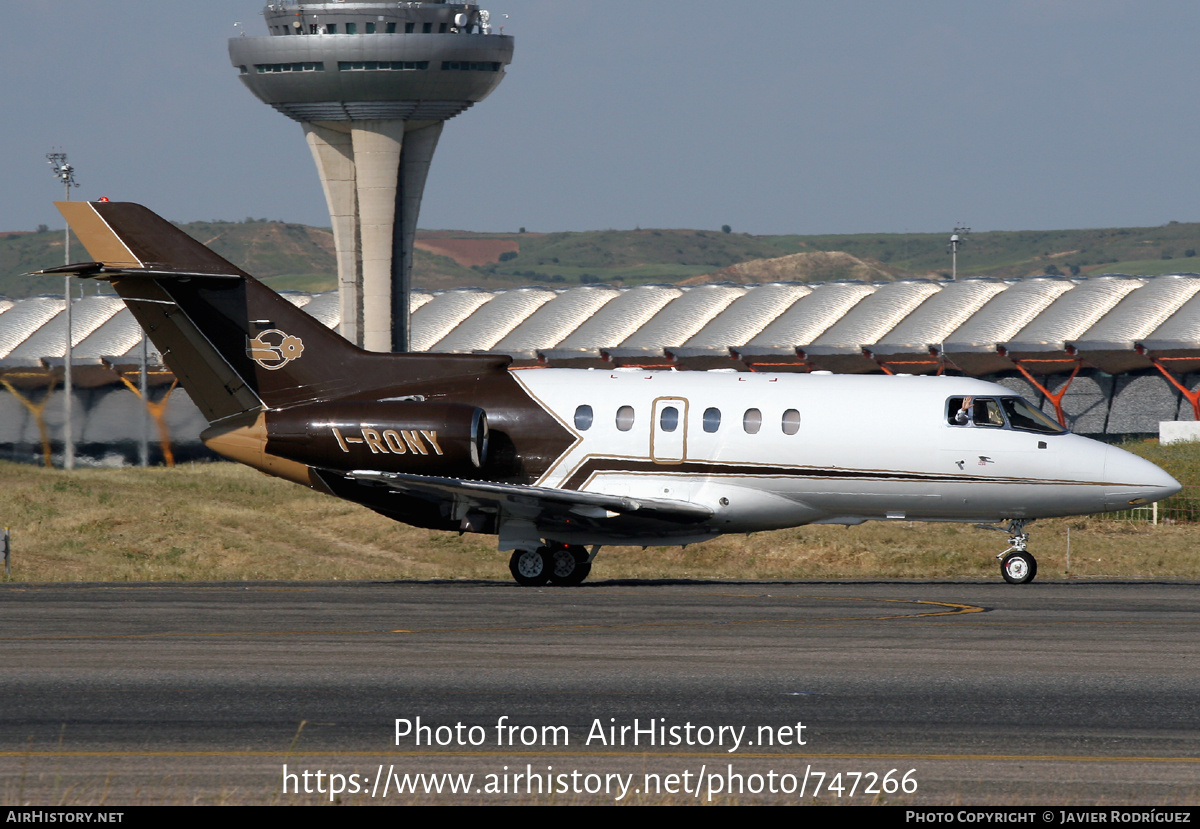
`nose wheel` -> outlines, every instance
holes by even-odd
[[[1004,556],[1001,562],[1001,570],[1004,580],[1011,584],[1025,584],[1031,582],[1035,578],[1037,571],[1036,559],[1029,552],[1013,552]]]

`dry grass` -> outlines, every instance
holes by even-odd
[[[165,469],[91,469],[68,472],[0,463],[4,498],[0,521],[12,531],[12,581],[176,581],[180,580],[509,578],[506,554],[497,553],[494,537],[423,531],[398,524],[358,506],[267,477],[242,466],[220,463]],[[964,526],[875,522],[856,527],[812,527],[724,538],[691,547],[607,548],[596,563],[592,579],[618,578],[887,579],[997,579],[995,555],[1007,545],[1005,535]],[[1200,525],[1158,526],[1101,518],[1044,520],[1033,525],[1031,547],[1039,560],[1039,579],[1065,578],[1067,529],[1071,529],[1071,578],[1200,579],[1200,559],[1194,553]]]

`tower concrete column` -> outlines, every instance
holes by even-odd
[[[424,187],[444,122],[407,123],[399,119],[377,119],[338,124],[306,122],[302,125],[321,180],[331,218],[338,269],[342,336],[369,350],[407,351],[409,342],[407,298],[411,295],[413,248]]]
[[[401,158],[397,207],[398,213],[395,230],[392,308],[393,327],[392,334],[392,350],[399,352],[408,351],[410,340],[408,299],[411,295],[411,285],[415,236],[423,193],[432,159],[444,125],[441,120],[425,126],[409,123]]]
[[[370,351],[392,351],[392,278],[394,237],[401,154],[404,144],[405,121],[398,119],[362,119],[350,123],[354,156],[362,277],[362,346]]]
[[[339,282],[340,316],[339,332],[351,342],[361,346],[362,316],[361,294],[362,290],[358,220],[356,177],[352,139],[346,124],[340,129],[311,122],[302,122],[306,138],[317,167],[330,214]]]

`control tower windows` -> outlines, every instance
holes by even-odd
[[[350,22],[345,24],[346,34],[351,35],[357,34],[357,23]]]
[[[386,24],[386,33],[391,34],[396,33],[396,22],[390,22]]]
[[[428,22],[423,24],[423,33],[432,33],[432,23]]]
[[[326,24],[326,34],[337,34],[337,24]]]
[[[445,34],[448,30],[448,24],[443,22],[439,27],[439,33]]]
[[[441,68],[445,70],[489,71],[498,72],[501,66],[500,62],[476,62],[454,61],[443,61]]]
[[[292,72],[301,72],[324,71],[324,66],[323,62],[305,62],[302,63],[255,64],[255,68],[258,74]]]
[[[368,22],[365,24],[366,30],[366,34],[372,34],[376,33],[376,24],[373,22]]]
[[[338,66],[339,71],[396,71],[427,70],[429,65],[429,61],[339,61]]]
[[[405,33],[413,33],[415,30],[415,24],[412,22],[407,22],[405,25]]]

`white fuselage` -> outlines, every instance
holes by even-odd
[[[1076,435],[1002,425],[954,424],[947,414],[952,400],[970,397],[997,401],[1017,395],[1002,386],[962,377],[872,376],[633,370],[546,370],[513,372],[531,396],[576,436],[576,441],[537,482],[539,486],[697,503],[713,509],[714,518],[701,527],[680,528],[678,535],[696,539],[721,533],[754,531],[816,523],[854,523],[875,519],[984,522],[1094,513],[1157,500],[1178,491],[1179,483],[1154,465],[1124,451]],[[587,543],[637,542],[638,530],[615,520],[610,534],[593,530],[576,540]]]

